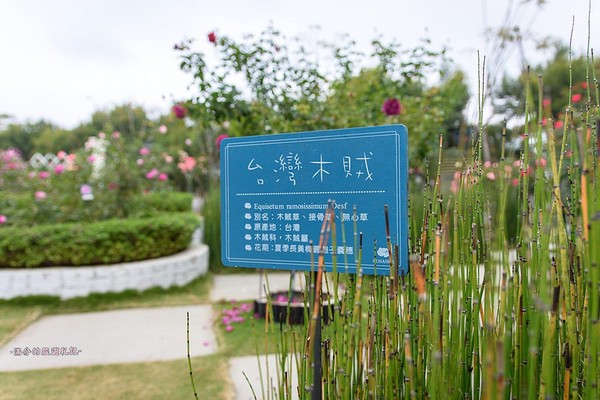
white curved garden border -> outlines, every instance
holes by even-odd
[[[84,296],[94,293],[119,292],[129,289],[143,290],[158,286],[164,288],[175,286],[182,286],[207,272],[209,250],[207,245],[196,243],[187,250],[168,257],[120,264],[79,267],[54,267],[30,269],[0,269],[0,299],[9,299],[21,296],[42,295],[58,296],[62,299]]]

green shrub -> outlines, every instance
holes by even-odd
[[[0,229],[0,267],[27,267],[72,266],[119,263],[149,259],[170,255],[186,249],[191,241],[191,236],[200,223],[199,218],[193,213],[163,213],[155,217],[134,219],[114,219],[92,223],[71,223],[42,225],[30,227],[7,227]]]
[[[33,226],[50,222],[49,218],[44,218],[43,211],[52,211],[42,207],[49,205],[35,201],[32,193],[12,193],[0,191],[0,207],[1,213],[9,216],[5,226]],[[191,210],[192,198],[192,193],[162,191],[138,195],[133,198],[130,205],[130,211],[131,217],[138,218],[154,216],[161,212],[186,212]],[[75,203],[71,208],[64,204],[52,206],[56,212],[53,217],[58,223],[75,222],[90,222],[98,220],[96,213],[89,210],[97,206],[89,204],[78,197]],[[60,217],[55,216],[60,212]],[[115,217],[109,215],[105,217]]]
[[[225,269],[221,261],[221,224],[220,201],[220,191],[218,187],[210,190],[206,196],[202,211],[204,219],[204,242],[210,247],[209,269],[214,272],[220,272]]]
[[[153,192],[135,197],[135,199],[132,213],[137,216],[155,215],[158,212],[186,212],[191,210],[193,196],[191,193],[181,192],[159,191],[161,192]]]
[[[237,268],[227,267],[222,264],[221,253],[221,217],[220,190],[217,185],[208,191],[202,210],[204,226],[204,242],[208,245],[210,250],[209,254],[209,271],[224,274],[241,273],[247,273],[256,270],[252,268]]]

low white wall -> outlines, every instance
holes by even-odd
[[[91,293],[119,292],[128,289],[143,290],[158,286],[166,288],[176,285],[183,286],[208,271],[208,260],[209,250],[207,245],[195,242],[188,250],[171,256],[156,259],[111,265],[106,265],[79,267],[54,267],[30,269],[23,268],[15,269],[0,269],[0,299],[9,299],[21,296],[40,295],[46,295],[59,296],[63,299],[89,295]]]

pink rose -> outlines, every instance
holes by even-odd
[[[57,152],[57,158],[61,160],[64,160],[66,158],[67,154],[66,152],[61,150],[62,151]]]
[[[35,199],[39,201],[47,198],[47,193],[43,191],[36,191],[34,195]]]
[[[7,218],[6,215],[0,214],[0,225],[2,225],[6,223],[7,222]]]
[[[168,131],[168,129],[166,125],[160,125],[158,129],[159,133],[164,134],[166,134]]]
[[[41,171],[39,174],[40,179],[47,179],[50,175],[51,174],[47,171]]]
[[[179,163],[178,164],[178,168],[184,173],[189,172],[194,169],[194,168],[196,164],[196,160],[192,157],[186,156],[188,157],[183,158],[181,162]]]
[[[536,161],[536,165],[541,168],[543,169],[545,168],[547,164],[547,160],[545,158],[541,158],[537,160]]]
[[[91,194],[92,192],[92,188],[90,185],[86,184],[85,184],[80,187],[80,192],[82,195]]]
[[[577,103],[582,100],[582,95],[578,93],[574,94],[573,93],[571,100],[573,101],[571,102]]]
[[[87,184],[85,184],[80,187],[80,191],[82,200],[87,201],[93,200],[94,198],[93,191],[91,186]]]
[[[144,164],[144,160],[142,159],[138,159],[137,158],[136,163],[138,166],[142,166]]]
[[[54,173],[57,175],[59,175],[63,173],[65,169],[65,166],[62,164],[57,164],[54,169]]]
[[[92,155],[89,155],[87,159],[88,163],[93,164],[96,159],[96,157]]]
[[[166,181],[168,179],[168,175],[165,173],[160,173],[158,176],[158,180],[161,181]]]
[[[150,149],[147,148],[147,147],[143,147],[139,150],[139,154],[143,156],[149,155],[150,153]]]
[[[154,179],[159,173],[160,172],[156,169],[153,169],[147,173],[146,174],[146,178],[149,179]]]
[[[119,131],[114,131],[112,134],[112,138],[116,140],[120,138],[120,134],[121,135]]]

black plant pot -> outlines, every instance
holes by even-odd
[[[287,323],[291,325],[295,325],[304,324],[305,316],[305,311],[310,319],[310,303],[308,300],[305,307],[304,293],[297,291],[281,291],[270,294],[270,304],[273,310],[270,314],[275,322],[280,323]],[[329,295],[323,293],[322,298],[322,305],[321,314],[323,323],[326,324],[330,322],[333,316],[331,310],[333,303],[330,302]],[[268,303],[267,298],[263,297],[254,302],[254,314],[266,319]]]

